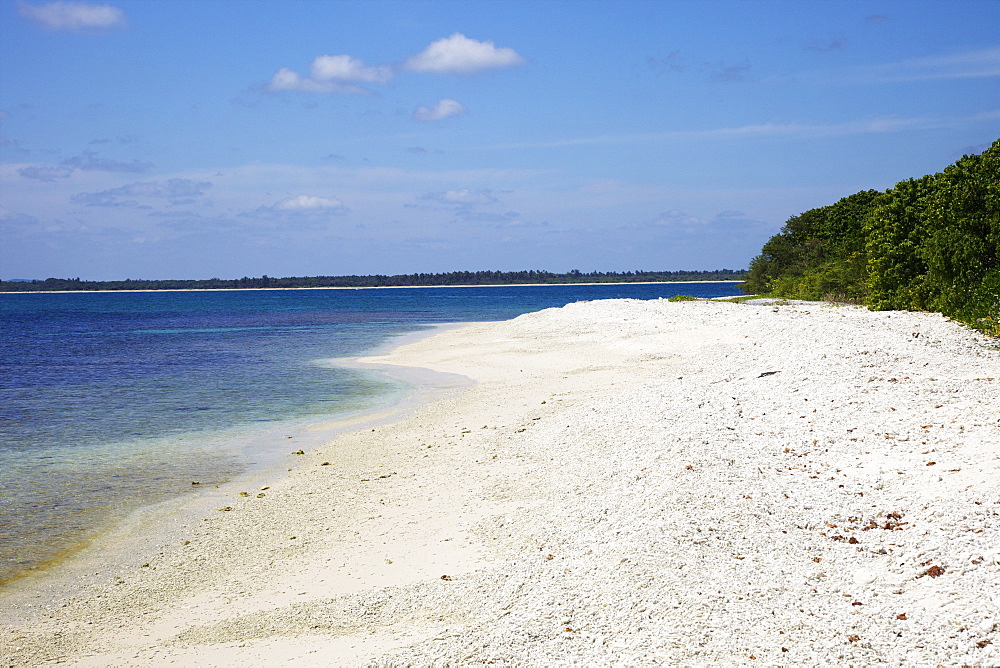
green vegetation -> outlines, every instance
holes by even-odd
[[[715,299],[711,301],[734,303],[741,304],[747,302],[751,300],[758,299],[761,295],[753,294],[741,296],[725,298]]]
[[[0,281],[0,292],[56,291],[158,290],[181,289],[251,289],[274,288],[359,287],[404,287],[427,286],[549,284],[702,281],[742,280],[745,271],[722,269],[713,271],[690,271],[581,272],[577,270],[561,274],[544,271],[528,271],[510,272],[488,271],[398,275],[292,277],[274,278],[265,275],[259,278],[188,280],[150,280],[92,281],[50,278],[40,281]]]
[[[696,297],[687,295],[682,295],[678,294],[671,297],[666,301],[672,302],[693,301],[700,300]]]
[[[903,181],[887,192],[861,191],[829,206],[814,209],[790,218],[779,233],[765,243],[759,256],[752,261],[742,288],[743,292],[788,298],[854,302],[879,310],[899,309],[937,311],[994,336],[1000,336],[1000,139],[980,155],[966,155],[940,173]]]

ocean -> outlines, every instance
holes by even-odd
[[[719,297],[740,294],[733,282],[533,286],[88,293],[0,293],[0,585],[59,561],[136,508],[190,493],[200,485],[216,485],[252,468],[277,465],[290,449],[277,435],[305,424],[356,415],[390,405],[407,392],[406,385],[376,372],[339,367],[328,360],[365,354],[390,343],[396,337],[443,323],[507,320],[521,314],[578,301],[613,298],[657,299],[674,296]]]

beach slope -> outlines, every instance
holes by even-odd
[[[1000,647],[1000,354],[997,344],[934,314],[882,312],[812,303],[774,304],[611,300],[572,304],[503,322],[464,325],[355,363],[362,365],[420,368],[468,377],[476,384],[451,390],[393,422],[341,435],[318,450],[289,456],[289,469],[250,489],[223,489],[213,506],[174,524],[165,540],[110,563],[90,562],[93,572],[56,597],[35,586],[2,598],[4,626],[0,652],[8,665],[244,665],[617,664],[999,664]]]

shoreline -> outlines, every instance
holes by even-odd
[[[279,477],[296,465],[295,449],[315,449],[344,433],[378,426],[396,420],[437,397],[464,386],[469,382],[462,377],[427,370],[358,363],[362,356],[326,360],[333,365],[374,371],[405,385],[407,389],[381,399],[369,408],[348,411],[341,414],[284,420],[261,431],[245,425],[214,433],[209,440],[223,444],[219,449],[220,456],[232,455],[241,461],[241,467],[219,483],[201,484],[190,491],[136,506],[126,514],[107,517],[99,526],[81,534],[75,544],[35,567],[15,575],[0,585],[0,601],[28,596],[35,599],[34,605],[49,605],[56,599],[93,584],[94,579],[87,575],[96,565],[123,564],[137,550],[149,550],[177,534],[179,529],[211,509],[219,501],[233,495],[235,490],[259,486],[260,481]],[[460,325],[453,323],[437,323],[419,330],[397,335],[370,351],[370,355],[385,354],[393,349]],[[8,621],[5,614],[0,614],[0,624]]]
[[[660,281],[624,282],[566,283],[506,284],[463,285],[383,286],[345,286],[282,288],[188,288],[155,290],[151,289],[123,290],[88,290],[34,291],[4,291],[0,290],[0,294],[76,294],[99,293],[130,293],[181,292],[218,292],[241,291],[273,291],[296,290],[363,290],[446,288],[483,288],[506,287],[532,287],[567,286],[576,285],[585,286],[608,285],[653,285],[712,283],[742,283],[744,280],[718,280],[716,281]]]
[[[57,658],[76,665],[195,663],[217,666],[275,663],[334,665],[625,663],[987,664],[1000,662],[1000,599],[995,599],[1000,555],[993,541],[1000,522],[1000,413],[1000,353],[993,342],[931,313],[881,312],[811,303],[753,305],[706,301],[624,300],[575,303],[502,322],[463,324],[358,360],[357,364],[429,369],[474,380],[379,426],[346,432],[296,459],[290,470],[241,496],[227,491],[213,510],[178,528],[178,540],[135,553],[76,594],[42,607],[22,598],[20,612],[35,612],[34,619],[8,624],[0,649],[13,665],[34,665]]]

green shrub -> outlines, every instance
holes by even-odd
[[[863,191],[832,204],[790,218],[780,232],[765,243],[759,256],[751,262],[743,290],[748,293],[813,300],[834,296],[878,309],[934,310],[996,336],[1000,317],[1000,139],[980,155],[965,156],[940,173],[903,181],[884,193]]]

